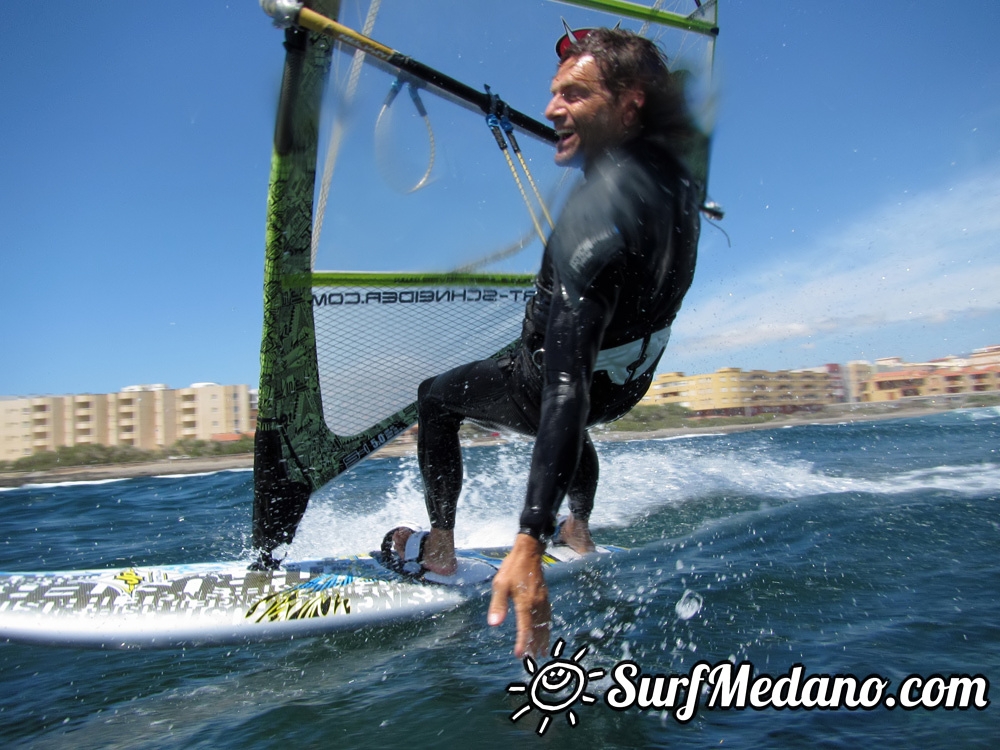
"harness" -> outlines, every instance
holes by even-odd
[[[665,350],[671,334],[671,328],[669,325],[664,328],[628,343],[599,351],[593,372],[605,372],[610,380],[618,386],[626,385],[652,368]],[[531,353],[530,360],[540,371],[544,365],[544,349],[540,348]]]
[[[672,329],[668,326],[640,339],[599,352],[594,368],[595,372],[604,371],[612,382],[618,385],[625,385],[646,372],[653,367],[666,348]]]

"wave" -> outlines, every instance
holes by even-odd
[[[118,477],[99,479],[26,483],[22,485],[9,487],[0,487],[0,492],[9,492],[21,490],[31,490],[61,488],[66,488],[148,480],[153,479],[173,480],[200,477],[213,476],[225,473],[252,473],[253,467],[238,467],[236,468],[227,468],[204,472],[184,472],[126,477]]]
[[[956,410],[953,413],[974,421],[982,421],[995,419],[1000,417],[1000,404],[998,406]]]
[[[106,479],[51,482],[28,483],[15,487],[4,487],[0,488],[0,492],[4,492],[20,490],[30,490],[97,485],[103,485],[127,481],[129,478],[110,478]]]
[[[837,460],[824,464],[797,455],[797,451],[774,446],[769,438],[757,436],[738,443],[727,437],[685,442],[657,440],[598,444],[602,471],[591,524],[596,528],[623,528],[665,509],[678,508],[717,497],[722,506],[745,507],[745,499],[775,504],[825,496],[856,494],[887,497],[908,496],[923,492],[951,493],[967,497],[1000,493],[1000,467],[997,463],[951,464],[901,469],[885,468],[876,457],[855,458],[852,465]],[[375,550],[388,530],[403,523],[418,527],[427,525],[422,486],[415,458],[409,457],[345,480],[314,495],[290,554],[300,558]],[[461,547],[509,545],[516,532],[530,460],[530,443],[479,448],[466,454],[465,483],[459,503],[456,542]]]
[[[881,469],[863,464],[833,473],[821,469],[817,462],[758,447],[721,449],[716,445],[712,450],[671,448],[670,452],[647,450],[640,453],[624,453],[602,459],[602,488],[599,492],[629,498],[629,503],[680,504],[692,498],[714,495],[758,496],[785,501],[830,494],[859,493],[891,496],[926,491],[950,492],[962,495],[978,495],[1000,492],[1000,464],[989,462],[970,464],[948,464],[904,470]],[[881,476],[871,476],[872,470],[882,470]]]
[[[211,476],[227,472],[236,473],[242,473],[253,472],[253,467],[243,467],[241,468],[228,468],[202,472],[160,474],[154,475],[150,478],[161,479],[169,479],[198,477]]]

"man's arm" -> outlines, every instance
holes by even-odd
[[[550,535],[554,530],[555,514],[573,478],[579,461],[590,404],[590,388],[595,364],[603,336],[613,310],[614,299],[594,294],[574,300],[563,285],[557,283],[545,337],[544,376],[539,426],[533,452],[524,508],[520,520],[520,530],[537,538]],[[617,289],[611,288],[615,298]]]
[[[517,638],[514,652],[519,658],[528,653],[538,655],[548,650],[551,611],[541,563],[545,547],[540,538],[552,534],[554,515],[568,488],[578,464],[589,408],[589,391],[593,370],[603,333],[611,316],[614,300],[599,296],[574,300],[569,297],[564,286],[556,284],[545,340],[545,373],[539,429],[533,452],[525,505],[520,521],[521,530],[512,549],[493,580],[493,594],[488,615],[489,625],[499,625],[505,618],[509,601],[513,601],[517,622]]]

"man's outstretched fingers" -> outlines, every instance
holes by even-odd
[[[517,636],[514,653],[519,658],[523,658],[527,653],[537,657],[546,654],[549,646],[551,618],[551,607],[547,599],[542,602],[534,606],[522,606],[515,604],[517,620]]]
[[[499,626],[506,618],[509,597],[506,590],[502,591],[494,584],[490,605],[489,605],[487,621],[490,626]]]
[[[514,545],[495,576],[492,585],[493,594],[488,612],[489,625],[498,625],[505,620],[509,601],[513,603],[516,618],[517,634],[514,652],[519,658],[528,653],[539,655],[548,648],[551,611],[541,561],[544,545],[529,535],[520,534],[516,537]]]

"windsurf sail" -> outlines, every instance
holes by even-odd
[[[552,160],[554,134],[541,118],[548,99],[548,83],[558,63],[552,48],[566,21],[575,28],[615,25],[638,30],[644,25],[675,63],[690,71],[696,111],[710,100],[711,54],[717,32],[714,1],[676,0],[681,9],[594,0],[569,6],[544,0],[514,0],[501,4],[464,3],[457,0],[373,0],[371,4],[344,0],[261,0],[264,8],[284,30],[285,65],[275,131],[266,225],[264,303],[258,423],[255,444],[253,541],[261,566],[274,566],[277,547],[291,542],[312,493],[407,430],[416,422],[415,391],[422,380],[464,362],[502,354],[515,344],[547,231],[570,182]],[[707,185],[707,137],[703,153],[692,154],[692,172]]]

